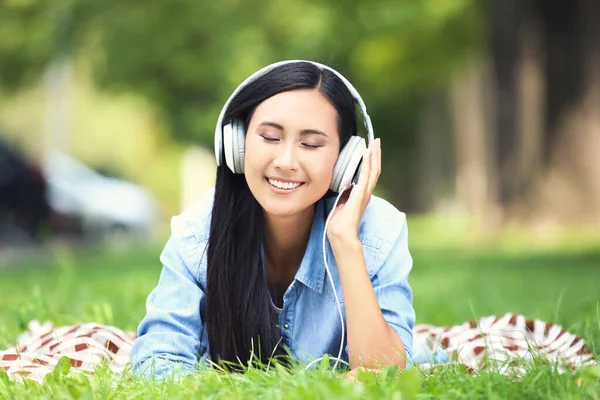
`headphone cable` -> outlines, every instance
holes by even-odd
[[[327,235],[327,229],[331,218],[343,193],[354,185],[354,182],[351,185],[342,189],[339,193],[334,203],[332,210],[327,218],[323,234],[322,245],[323,257],[326,271],[331,285],[338,310],[342,329],[339,352],[337,357],[333,357],[332,359],[336,360],[333,369],[335,370],[340,363],[344,364],[350,367],[350,364],[341,358],[345,333],[345,327],[342,309],[341,310],[341,305],[333,279],[329,269],[327,258],[326,243]],[[305,369],[306,370],[316,363],[325,358],[323,357],[319,357],[308,364]]]

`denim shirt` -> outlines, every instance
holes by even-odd
[[[213,191],[171,221],[171,236],[160,256],[163,267],[158,283],[147,299],[145,316],[139,325],[138,334],[131,352],[131,363],[133,371],[143,376],[154,376],[160,380],[169,374],[186,374],[194,371],[209,359],[208,337],[201,316],[206,287],[207,265],[205,249],[208,241]],[[322,243],[326,218],[336,199],[328,199],[317,202],[306,252],[294,279],[284,294],[283,306],[279,315],[279,325],[283,342],[295,357],[307,363],[325,354],[338,355],[342,330],[338,309],[324,263]],[[406,215],[384,200],[373,195],[361,221],[358,236],[362,246],[366,267],[384,318],[399,336],[405,347],[408,365],[412,359],[415,316],[408,276],[412,268],[412,259],[408,247]],[[327,241],[326,251],[327,261],[345,317],[343,293],[334,256]],[[343,360],[348,360],[347,344],[344,337]]]

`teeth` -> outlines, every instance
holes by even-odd
[[[274,186],[281,189],[293,189],[301,185],[299,183],[283,182],[271,179],[269,179],[269,183]]]

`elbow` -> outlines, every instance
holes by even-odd
[[[194,341],[189,341],[187,337],[183,335],[146,334],[139,337],[135,340],[130,353],[130,365],[134,376],[149,379],[153,379],[161,381],[171,376],[182,376],[197,371],[200,363],[200,354],[195,352],[200,346]]]
[[[406,369],[411,352],[408,352],[398,334],[388,324],[388,329],[385,336],[373,342],[374,346],[368,351],[363,351],[360,357],[352,357],[350,361],[350,366],[352,370],[359,368],[363,368],[369,370],[378,370],[392,365],[396,365],[402,369]]]
[[[135,376],[142,379],[148,379],[160,382],[170,379],[174,379],[188,375],[196,371],[198,366],[182,360],[174,360],[159,356],[155,356],[136,363],[132,363],[132,371]]]

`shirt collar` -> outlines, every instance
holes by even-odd
[[[322,245],[326,217],[325,212],[326,205],[324,200],[320,200],[316,205],[308,243],[306,250],[299,269],[296,275],[296,280],[303,283],[304,285],[317,292],[322,293],[325,276],[325,266],[323,258],[323,250]]]

